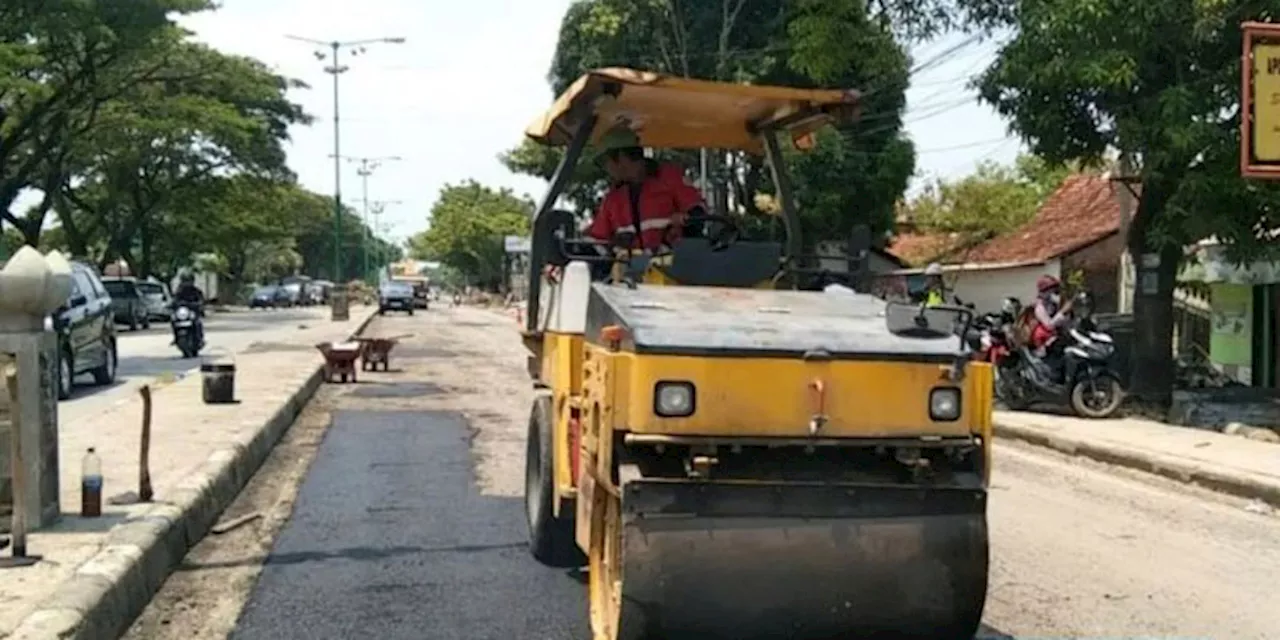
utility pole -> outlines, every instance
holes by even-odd
[[[1125,240],[1117,276],[1117,313],[1128,314],[1133,313],[1133,304],[1137,281],[1135,263],[1128,241],[1129,229],[1137,208],[1137,199],[1133,186],[1135,170],[1132,157],[1129,153],[1123,151],[1119,157],[1116,169],[1117,175],[1113,176],[1112,180],[1120,206],[1120,236]]]
[[[404,159],[399,156],[392,156],[370,157],[345,157],[341,158],[358,164],[357,173],[362,179],[362,222],[366,228],[361,241],[362,255],[363,277],[368,278],[370,273],[368,246],[374,236],[369,226],[370,203],[368,193],[368,179],[381,164],[386,161],[399,161]]]
[[[382,43],[399,44],[406,42],[403,37],[389,37],[348,41],[326,41],[290,35],[287,38],[326,48],[329,51],[317,50],[314,54],[319,61],[329,60],[329,64],[323,70],[333,76],[333,121],[334,139],[333,143],[334,173],[334,237],[333,278],[337,295],[332,295],[332,320],[345,320],[348,316],[347,306],[348,302],[342,283],[341,254],[341,215],[343,210],[341,197],[339,76],[350,68],[340,64],[339,55],[342,49],[350,49],[353,56],[365,53],[366,45]]]

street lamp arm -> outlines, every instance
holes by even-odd
[[[385,37],[381,38],[376,38],[347,41],[339,41],[335,44],[340,47],[348,47],[379,43],[400,44],[405,43],[405,38],[401,37]]]
[[[308,43],[321,46],[331,47],[334,43],[331,41],[326,41],[293,35],[286,34],[285,37],[289,39]]]

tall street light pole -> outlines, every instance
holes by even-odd
[[[381,157],[344,157],[347,161],[358,163],[357,174],[362,178],[362,221],[365,226],[365,232],[362,239],[362,260],[364,277],[368,277],[370,273],[368,246],[372,240],[373,234],[369,227],[369,216],[368,179],[381,164],[386,161],[399,161],[404,159],[398,156],[383,156]]]
[[[333,280],[339,286],[336,291],[346,291],[340,287],[342,282],[341,255],[341,220],[342,209],[341,192],[339,75],[349,69],[341,64],[339,56],[342,49],[351,49],[352,56],[364,53],[367,45],[383,43],[392,44],[400,44],[405,42],[404,37],[391,37],[346,41],[326,41],[290,35],[286,38],[326,48],[328,52],[319,49],[314,53],[318,60],[329,59],[330,63],[323,70],[333,76],[334,178],[334,247]],[[333,320],[345,320],[347,316],[346,308],[347,302],[345,293],[333,297]]]

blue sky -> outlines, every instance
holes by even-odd
[[[571,0],[468,0],[464,2],[429,2],[410,0],[223,0],[221,10],[184,20],[198,38],[225,51],[259,58],[285,75],[308,82],[312,89],[295,92],[292,97],[318,120],[313,126],[293,129],[288,161],[306,187],[324,194],[333,191],[332,81],[311,45],[286,38],[287,34],[327,41],[404,36],[406,43],[370,45],[363,54],[342,59],[351,69],[341,76],[341,154],[360,157],[401,156],[403,161],[383,163],[369,179],[369,199],[402,201],[388,206],[380,221],[397,241],[425,228],[428,211],[442,185],[470,179],[538,196],[542,190],[542,181],[508,173],[496,156],[518,143],[525,125],[552,100],[545,78],[557,37],[559,21]],[[964,176],[981,160],[1011,161],[1021,145],[1006,134],[1006,124],[964,87],[966,78],[981,70],[993,54],[991,46],[974,44],[913,77],[905,126],[920,152],[915,187],[927,176]],[[344,163],[341,176],[344,200],[357,204],[362,190],[355,164]],[[917,63],[930,59],[961,39],[954,37],[921,46],[916,52]]]

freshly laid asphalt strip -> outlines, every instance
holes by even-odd
[[[566,571],[544,567],[528,555],[522,500],[481,496],[474,485],[466,422],[456,414],[437,412],[390,412],[338,411],[301,488],[292,517],[277,540],[232,637],[238,640],[372,638],[383,640],[584,640],[590,637],[586,619],[585,588]]]
[[[231,638],[241,640],[376,638],[382,640],[589,640],[585,588],[567,571],[541,566],[528,553],[522,500],[481,496],[474,485],[466,422],[459,415],[445,412],[400,412],[338,411],[300,490],[291,519],[278,538]],[[984,626],[977,640],[994,640],[1010,636]]]

